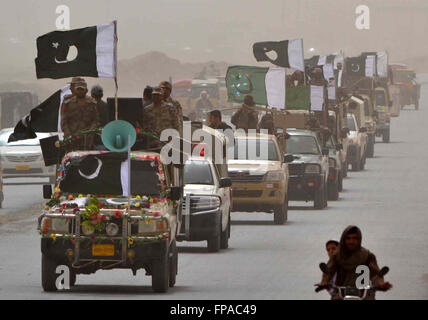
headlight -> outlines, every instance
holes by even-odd
[[[69,227],[70,225],[70,221],[64,218],[52,218],[44,217],[41,224],[42,228],[42,230],[46,230],[50,233],[69,233],[70,231]]]
[[[93,234],[94,234],[95,230],[95,229],[92,225],[88,224],[85,224],[81,226],[82,230],[82,231],[85,236],[89,236]]]
[[[117,224],[113,223],[108,223],[106,227],[106,231],[107,235],[111,236],[116,236],[118,234],[119,230],[119,226]]]
[[[265,180],[268,181],[281,181],[283,178],[283,172],[281,171],[271,171],[266,174]]]
[[[220,203],[220,198],[216,197],[206,196],[208,197],[192,197],[191,200],[191,207],[192,211],[200,211],[214,209],[220,207],[221,201]]]
[[[320,172],[320,167],[319,165],[309,164],[310,165],[306,165],[305,169],[305,173],[310,174],[319,174]]]
[[[144,220],[140,220],[138,223],[138,234],[142,235],[146,234],[150,234],[167,231],[168,227],[168,225],[167,221],[163,219],[161,220],[151,220],[148,219]]]
[[[335,159],[331,158],[329,158],[329,167],[331,167],[335,168],[336,167],[336,163]]]

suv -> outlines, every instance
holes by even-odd
[[[234,148],[229,149],[229,158],[228,162],[229,170],[229,176],[232,180],[233,186],[232,197],[233,211],[242,211],[246,212],[253,211],[273,212],[274,220],[274,224],[282,224],[287,221],[288,213],[288,201],[289,199],[287,189],[289,176],[286,160],[290,161],[290,158],[284,159],[282,152],[275,135],[265,134],[260,134],[252,135],[236,134]],[[261,159],[255,154],[264,152]]]
[[[351,164],[353,171],[357,171],[364,170],[365,163],[366,159],[365,154],[366,154],[367,140],[367,135],[364,127],[359,128],[356,118],[354,114],[348,113],[347,117],[349,132],[348,158],[348,164]]]
[[[341,156],[341,151],[343,147],[335,141],[335,138],[332,134],[326,141],[325,145],[329,150],[329,163],[328,186],[328,200],[338,200],[339,193],[343,188],[343,174]]]
[[[155,292],[165,292],[175,284],[178,267],[178,256],[175,238],[181,222],[181,206],[179,202],[182,192],[182,169],[173,165],[166,166],[161,162],[159,153],[139,151],[131,153],[131,167],[129,176],[124,173],[128,167],[128,153],[98,151],[77,151],[66,154],[59,167],[58,182],[53,193],[50,185],[44,186],[44,197],[50,199],[43,213],[39,218],[39,228],[41,236],[42,268],[42,286],[45,291],[56,291],[57,266],[63,265],[69,267],[70,285],[74,285],[77,274],[90,274],[103,269],[131,269],[135,276],[138,269],[145,269],[147,275],[152,275],[152,287]],[[122,196],[129,192],[132,196]]]
[[[329,150],[326,148],[321,149],[321,145],[318,136],[314,131],[302,129],[286,129],[289,136],[286,146],[286,154],[293,156],[293,161],[289,165],[290,180],[289,183],[289,199],[293,200],[314,201],[314,209],[322,209],[327,207],[327,202],[328,196],[327,192],[329,168],[329,162],[328,160]]]
[[[180,233],[177,237],[177,241],[207,241],[208,245],[208,251],[213,252],[218,252],[220,248],[224,249],[228,248],[228,242],[230,237],[231,183],[230,178],[221,176],[211,159],[202,157],[200,158],[191,158],[186,161],[184,168],[184,185],[183,218]]]

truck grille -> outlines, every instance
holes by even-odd
[[[35,154],[31,155],[7,155],[5,156],[8,161],[13,162],[32,162],[37,161],[40,157],[40,155],[38,154]]]
[[[231,178],[232,182],[247,183],[252,183],[259,182],[263,181],[264,177],[264,174],[260,175],[261,174],[255,175],[249,175],[251,174],[247,171],[243,172],[229,172],[229,177]]]
[[[305,168],[304,164],[289,164],[288,167],[290,176],[294,176],[303,175],[304,173]]]
[[[257,197],[261,197],[263,191],[261,190],[233,190],[232,194],[234,198],[235,197],[248,198]]]

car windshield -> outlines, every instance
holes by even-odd
[[[161,188],[157,166],[151,161],[132,160],[129,180],[126,168],[126,157],[118,154],[108,154],[106,155],[89,155],[77,158],[72,158],[66,161],[65,165],[66,169],[60,184],[60,188],[62,192],[77,194],[105,194],[121,196],[131,184],[131,195],[160,196]]]
[[[212,185],[214,184],[213,179],[211,168],[207,161],[187,161],[184,167],[184,184],[195,184]]]
[[[36,146],[40,145],[39,139],[50,137],[52,135],[49,133],[36,133],[37,137],[38,138],[22,140],[8,143],[9,136],[12,134],[13,130],[8,130],[6,131],[0,131],[0,146],[4,146],[8,147],[13,146]]]
[[[347,120],[347,124],[350,131],[356,131],[356,128],[354,118],[350,116],[348,116]]]
[[[208,98],[218,98],[219,93],[218,91],[218,87],[216,86],[195,86],[191,88],[191,98],[199,98],[202,92],[204,91],[208,93]]]
[[[273,140],[263,139],[236,139],[235,142],[234,149],[233,147],[229,149],[228,156],[230,159],[233,155],[233,159],[238,160],[260,160],[279,161],[279,158],[276,146]]]
[[[287,139],[286,146],[286,153],[289,154],[313,154],[317,155],[320,154],[320,150],[318,144],[316,140],[313,136],[295,135],[291,135],[289,139]]]

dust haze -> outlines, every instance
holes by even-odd
[[[406,62],[420,72],[428,72],[426,30],[428,30],[428,1],[424,0],[358,0],[276,0],[260,1],[238,0],[145,0],[141,1],[129,0],[120,1],[46,0],[23,0],[4,3],[0,16],[0,44],[2,55],[0,62],[1,73],[0,80],[3,86],[5,82],[30,82],[35,80],[36,37],[55,30],[56,6],[64,4],[70,7],[71,29],[79,28],[118,20],[118,60],[138,59],[141,55],[155,51],[183,63],[223,62],[229,64],[255,64],[251,48],[252,44],[257,41],[303,38],[306,55],[327,54],[341,50],[348,56],[356,55],[363,51],[388,50],[391,61]],[[355,8],[362,3],[370,8],[370,30],[358,30],[355,26],[356,15]],[[127,75],[119,69],[119,77],[126,81]],[[308,48],[316,49],[309,54]],[[159,77],[166,77],[161,71]]]

